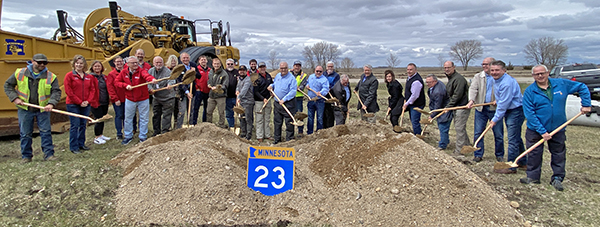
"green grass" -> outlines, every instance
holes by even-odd
[[[103,145],[92,144],[93,126],[87,128],[87,140],[92,150],[76,156],[68,150],[68,133],[53,135],[56,153],[60,160],[55,162],[43,162],[39,137],[34,138],[34,158],[32,163],[20,164],[20,153],[18,136],[0,138],[0,206],[0,226],[114,226],[119,225],[115,215],[115,195],[123,171],[107,162],[126,148],[114,139]],[[548,184],[552,171],[549,166],[549,153],[545,152],[542,174],[542,185],[522,185],[517,180],[525,175],[523,171],[513,175],[502,175],[491,172],[494,163],[493,146],[491,133],[485,137],[486,151],[483,162],[467,164],[469,168],[487,182],[492,187],[512,201],[521,203],[520,211],[526,219],[543,226],[600,226],[600,171],[598,167],[600,158],[600,141],[596,137],[599,131],[597,127],[569,126],[567,132],[567,175],[564,183],[566,190],[559,193]],[[387,90],[384,83],[380,83],[378,98],[381,111],[376,114],[378,118],[384,117],[387,106]],[[359,117],[356,109],[357,97],[353,94],[350,109],[352,117]],[[115,137],[114,123],[110,122],[105,125],[105,135]],[[469,135],[473,136],[473,110],[467,126]],[[437,141],[433,138],[426,141],[435,147]],[[427,131],[438,130],[435,126],[430,126]],[[450,130],[452,143],[455,130]],[[305,226],[296,222],[295,226]],[[406,125],[408,116],[404,117]],[[451,148],[445,152],[450,153]]]

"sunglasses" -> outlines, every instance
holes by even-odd
[[[42,65],[48,65],[48,61],[35,61],[37,64]]]
[[[227,65],[235,65],[232,63],[227,63]]]
[[[318,73],[322,73],[324,71],[317,71],[319,70],[315,71]]]

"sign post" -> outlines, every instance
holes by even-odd
[[[268,196],[273,196],[289,190],[293,189],[295,152],[294,148],[270,147],[258,147],[250,146],[248,149],[248,164],[247,185],[252,189]]]

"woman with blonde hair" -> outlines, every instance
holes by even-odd
[[[67,98],[66,96],[67,111],[85,116],[89,115],[91,105],[96,105],[95,99],[98,85],[95,77],[85,72],[87,65],[85,58],[81,55],[75,55],[71,63],[73,70],[66,74],[64,80],[64,87]],[[89,150],[89,147],[85,146],[85,133],[87,121],[88,120],[70,116],[70,128],[69,147],[71,152],[75,154],[80,154],[82,150]]]
[[[95,98],[95,105],[93,105],[91,111],[95,118],[98,119],[102,117],[107,114],[110,102],[109,93],[107,87],[107,81],[106,77],[103,73],[104,71],[104,67],[100,61],[96,60],[91,65],[89,69],[90,74],[94,76],[97,81],[98,87]],[[103,136],[104,122],[99,122],[94,125],[94,131],[95,135],[94,144],[103,144],[112,138]]]

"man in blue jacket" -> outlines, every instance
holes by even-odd
[[[564,129],[551,136],[550,133],[561,125],[566,122],[565,106],[568,95],[578,92],[581,99],[582,112],[587,113],[591,111],[591,97],[588,89],[583,83],[568,80],[548,78],[550,73],[545,65],[537,65],[532,70],[532,75],[536,81],[527,88],[524,93],[523,104],[525,115],[527,119],[527,128],[525,136],[527,147],[529,147],[541,140],[547,141],[549,150],[551,154],[551,166],[553,173],[550,183],[556,190],[561,191],[563,190],[562,182],[565,176],[565,171],[566,149],[565,142],[566,138]],[[543,149],[543,144],[532,150],[527,156],[527,177],[520,179],[520,182],[525,184],[534,183],[539,184],[540,180]]]
[[[437,77],[433,74],[428,74],[425,81],[428,87],[428,94],[430,99],[429,106],[430,110],[440,109],[445,107],[449,101],[449,97],[448,97],[445,84],[437,79]],[[443,114],[437,118],[437,120],[440,136],[440,140],[438,144],[438,150],[442,150],[446,149],[449,142],[449,131],[452,120],[452,112],[443,113],[439,112],[434,112],[429,116],[429,120],[430,120],[436,117],[440,114]]]

